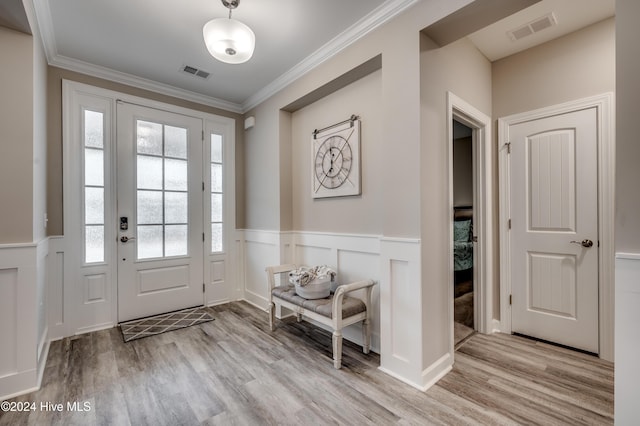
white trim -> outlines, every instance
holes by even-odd
[[[425,391],[427,390],[436,383],[450,371],[452,370],[453,362],[453,358],[451,354],[447,353],[423,371],[422,376],[422,383],[424,383],[422,390]]]
[[[507,223],[510,216],[509,182],[510,178],[509,162],[505,148],[509,133],[509,126],[520,123],[590,108],[597,108],[598,132],[598,188],[599,270],[599,357],[613,362],[614,356],[614,257],[615,179],[615,137],[613,92],[594,96],[504,117],[498,119],[498,137],[500,208],[500,275],[501,291],[500,300],[501,312],[500,319],[503,332],[512,333],[511,308],[508,302],[511,293],[510,248],[510,241]]]
[[[637,325],[640,320],[640,284],[638,280],[640,273],[640,253],[617,253],[615,263],[615,290],[616,294],[615,307],[616,324],[615,329],[615,372],[614,383],[615,407],[614,417],[617,425],[636,424],[640,414],[640,406],[637,401],[638,389],[638,383],[640,379],[640,367],[637,362],[637,357],[640,350],[640,339],[637,330]]]
[[[640,260],[640,253],[624,253],[618,252],[620,253],[616,253],[615,258],[618,259],[636,260]]]
[[[44,49],[48,64],[50,64],[57,54],[57,45],[51,17],[51,13],[48,0],[27,0],[23,3],[32,3],[32,6],[36,19],[42,44]]]
[[[237,113],[244,113],[258,105],[336,54],[417,3],[420,0],[388,0],[360,20],[254,94],[240,104],[182,89],[104,67],[98,66],[58,54],[50,8],[47,0],[32,0],[47,60],[49,65],[123,84],[218,108]]]
[[[122,93],[68,80],[63,80],[63,127],[64,185],[65,237],[61,241],[64,262],[63,283],[56,283],[58,287],[63,289],[64,323],[52,325],[51,331],[56,338],[112,327],[117,323],[117,248],[115,243],[117,230],[116,173],[115,141],[116,137],[116,103],[122,101],[192,117],[202,120],[203,124],[225,127],[225,135],[231,139],[230,145],[235,146],[235,123],[234,119]],[[105,214],[105,262],[99,264],[83,265],[81,261],[82,257],[82,237],[73,227],[82,222],[79,216],[82,209],[77,195],[78,179],[80,179],[80,160],[81,150],[72,148],[78,145],[78,129],[74,112],[79,106],[80,98],[85,102],[101,102],[108,105],[103,108],[110,118],[111,122],[106,123],[106,129],[111,138],[108,144],[112,152],[104,151],[109,160],[105,163],[105,201],[108,202]],[[86,304],[78,296],[82,278],[90,273],[105,275],[106,286],[104,299],[99,302]],[[224,255],[227,260],[234,257],[234,227],[225,233],[227,247],[224,254],[209,255],[209,250],[205,250],[203,256],[206,266],[211,257],[219,258]],[[235,227],[235,203],[231,199],[225,208],[225,218],[229,226]],[[235,159],[229,158],[225,170],[226,183],[235,176]],[[229,278],[229,286],[233,285],[233,265],[230,265],[224,279]],[[211,228],[205,224],[203,230],[207,235]],[[224,190],[234,191],[232,185]]]
[[[37,242],[24,244],[3,244],[0,248],[0,271],[5,272],[8,278],[0,289],[0,301],[14,301],[12,318],[0,328],[0,337],[3,343],[3,363],[0,367],[4,373],[0,378],[0,401],[38,388],[38,377],[45,359],[37,357],[42,355],[42,338],[46,339],[46,318],[42,318],[45,322],[42,334],[38,335],[40,314],[39,309],[46,309],[37,303],[41,284],[47,285],[39,281],[46,273],[45,260],[49,241],[45,238]]]
[[[387,0],[387,1],[340,34],[334,38],[250,97],[242,105],[242,111],[246,112],[263,102],[290,84],[361,38],[406,10],[420,0]]]
[[[230,112],[241,113],[243,112],[241,105],[231,102],[176,87],[115,70],[74,59],[60,55],[56,55],[53,59],[49,61],[49,65],[57,67],[122,84],[166,95],[200,104],[222,109]]]
[[[448,352],[422,372],[422,380],[420,383],[416,383],[388,369],[381,366],[377,368],[384,373],[423,392],[425,392],[434,385],[449,372],[452,370],[453,363],[451,355]]]
[[[479,238],[474,248],[474,306],[475,316],[474,321],[475,329],[482,333],[493,333],[493,304],[494,260],[493,255],[495,246],[492,222],[493,214],[492,145],[491,118],[451,92],[447,92],[447,125],[448,157],[449,223],[453,224],[453,120],[455,119],[472,128],[474,149],[473,162],[473,194],[474,234]],[[453,284],[449,288],[448,317],[450,328],[450,352],[453,359],[454,353],[454,339]],[[450,256],[449,275],[449,283],[454,282],[453,256]],[[449,228],[449,253],[453,253],[453,226]]]

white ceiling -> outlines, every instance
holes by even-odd
[[[538,3],[499,21],[469,36],[471,40],[490,61],[494,61],[562,36],[615,15],[615,0],[543,0]],[[553,12],[558,24],[513,42],[507,34],[508,31],[516,29],[548,14]]]
[[[240,105],[273,81],[355,25],[365,23],[374,16],[394,15],[416,0],[243,0],[233,14],[234,18],[248,25],[257,36],[254,57],[244,64],[233,65],[221,63],[210,56],[203,41],[202,28],[208,20],[228,16],[228,11],[219,0],[58,0],[52,1],[34,0],[40,26],[51,27],[43,32],[44,37],[55,38],[55,55],[60,66],[71,68],[74,60],[105,68]],[[211,76],[206,80],[185,73],[180,70],[185,64],[210,72]]]
[[[255,105],[334,53],[417,2],[427,0],[242,0],[232,17],[246,23],[256,34],[256,47],[253,59],[243,64],[231,65],[218,62],[208,54],[202,38],[202,27],[210,19],[227,16],[228,11],[219,0],[32,0],[50,64],[133,85],[240,112]],[[544,0],[469,36],[489,60],[495,60],[591,24],[614,14],[615,0]],[[507,37],[506,32],[552,11],[556,14],[559,25],[514,43]],[[206,80],[181,72],[186,64],[212,73]]]

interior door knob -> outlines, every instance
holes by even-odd
[[[572,241],[569,243],[578,244],[582,246],[582,247],[589,248],[593,246],[593,241],[589,239],[585,239],[580,242],[578,241]]]
[[[135,237],[122,236],[120,239],[121,242],[124,243],[128,242],[130,240],[135,240]]]

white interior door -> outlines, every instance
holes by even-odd
[[[118,235],[118,322],[203,304],[203,246],[204,242],[203,199],[203,123],[200,119],[120,102],[117,108],[117,187],[119,228]]]
[[[510,157],[511,269],[512,303],[512,332],[532,336],[598,354],[598,281],[597,116],[595,107],[560,115],[535,120],[509,126]]]

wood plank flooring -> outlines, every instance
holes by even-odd
[[[425,394],[378,371],[379,357],[375,354],[363,355],[360,348],[345,341],[342,370],[335,370],[331,364],[331,334],[305,323],[279,322],[276,332],[268,332],[266,313],[244,302],[236,302],[209,309],[216,321],[124,344],[118,329],[110,329],[52,342],[41,390],[10,401],[36,403],[36,410],[24,412],[0,412],[0,425],[268,425],[272,424],[293,425],[376,425],[545,424],[613,424],[613,365],[590,356],[515,336],[475,334],[457,350],[454,369]],[[66,405],[75,401],[88,405],[90,412],[69,411]],[[64,404],[63,412],[41,410],[41,403]]]

